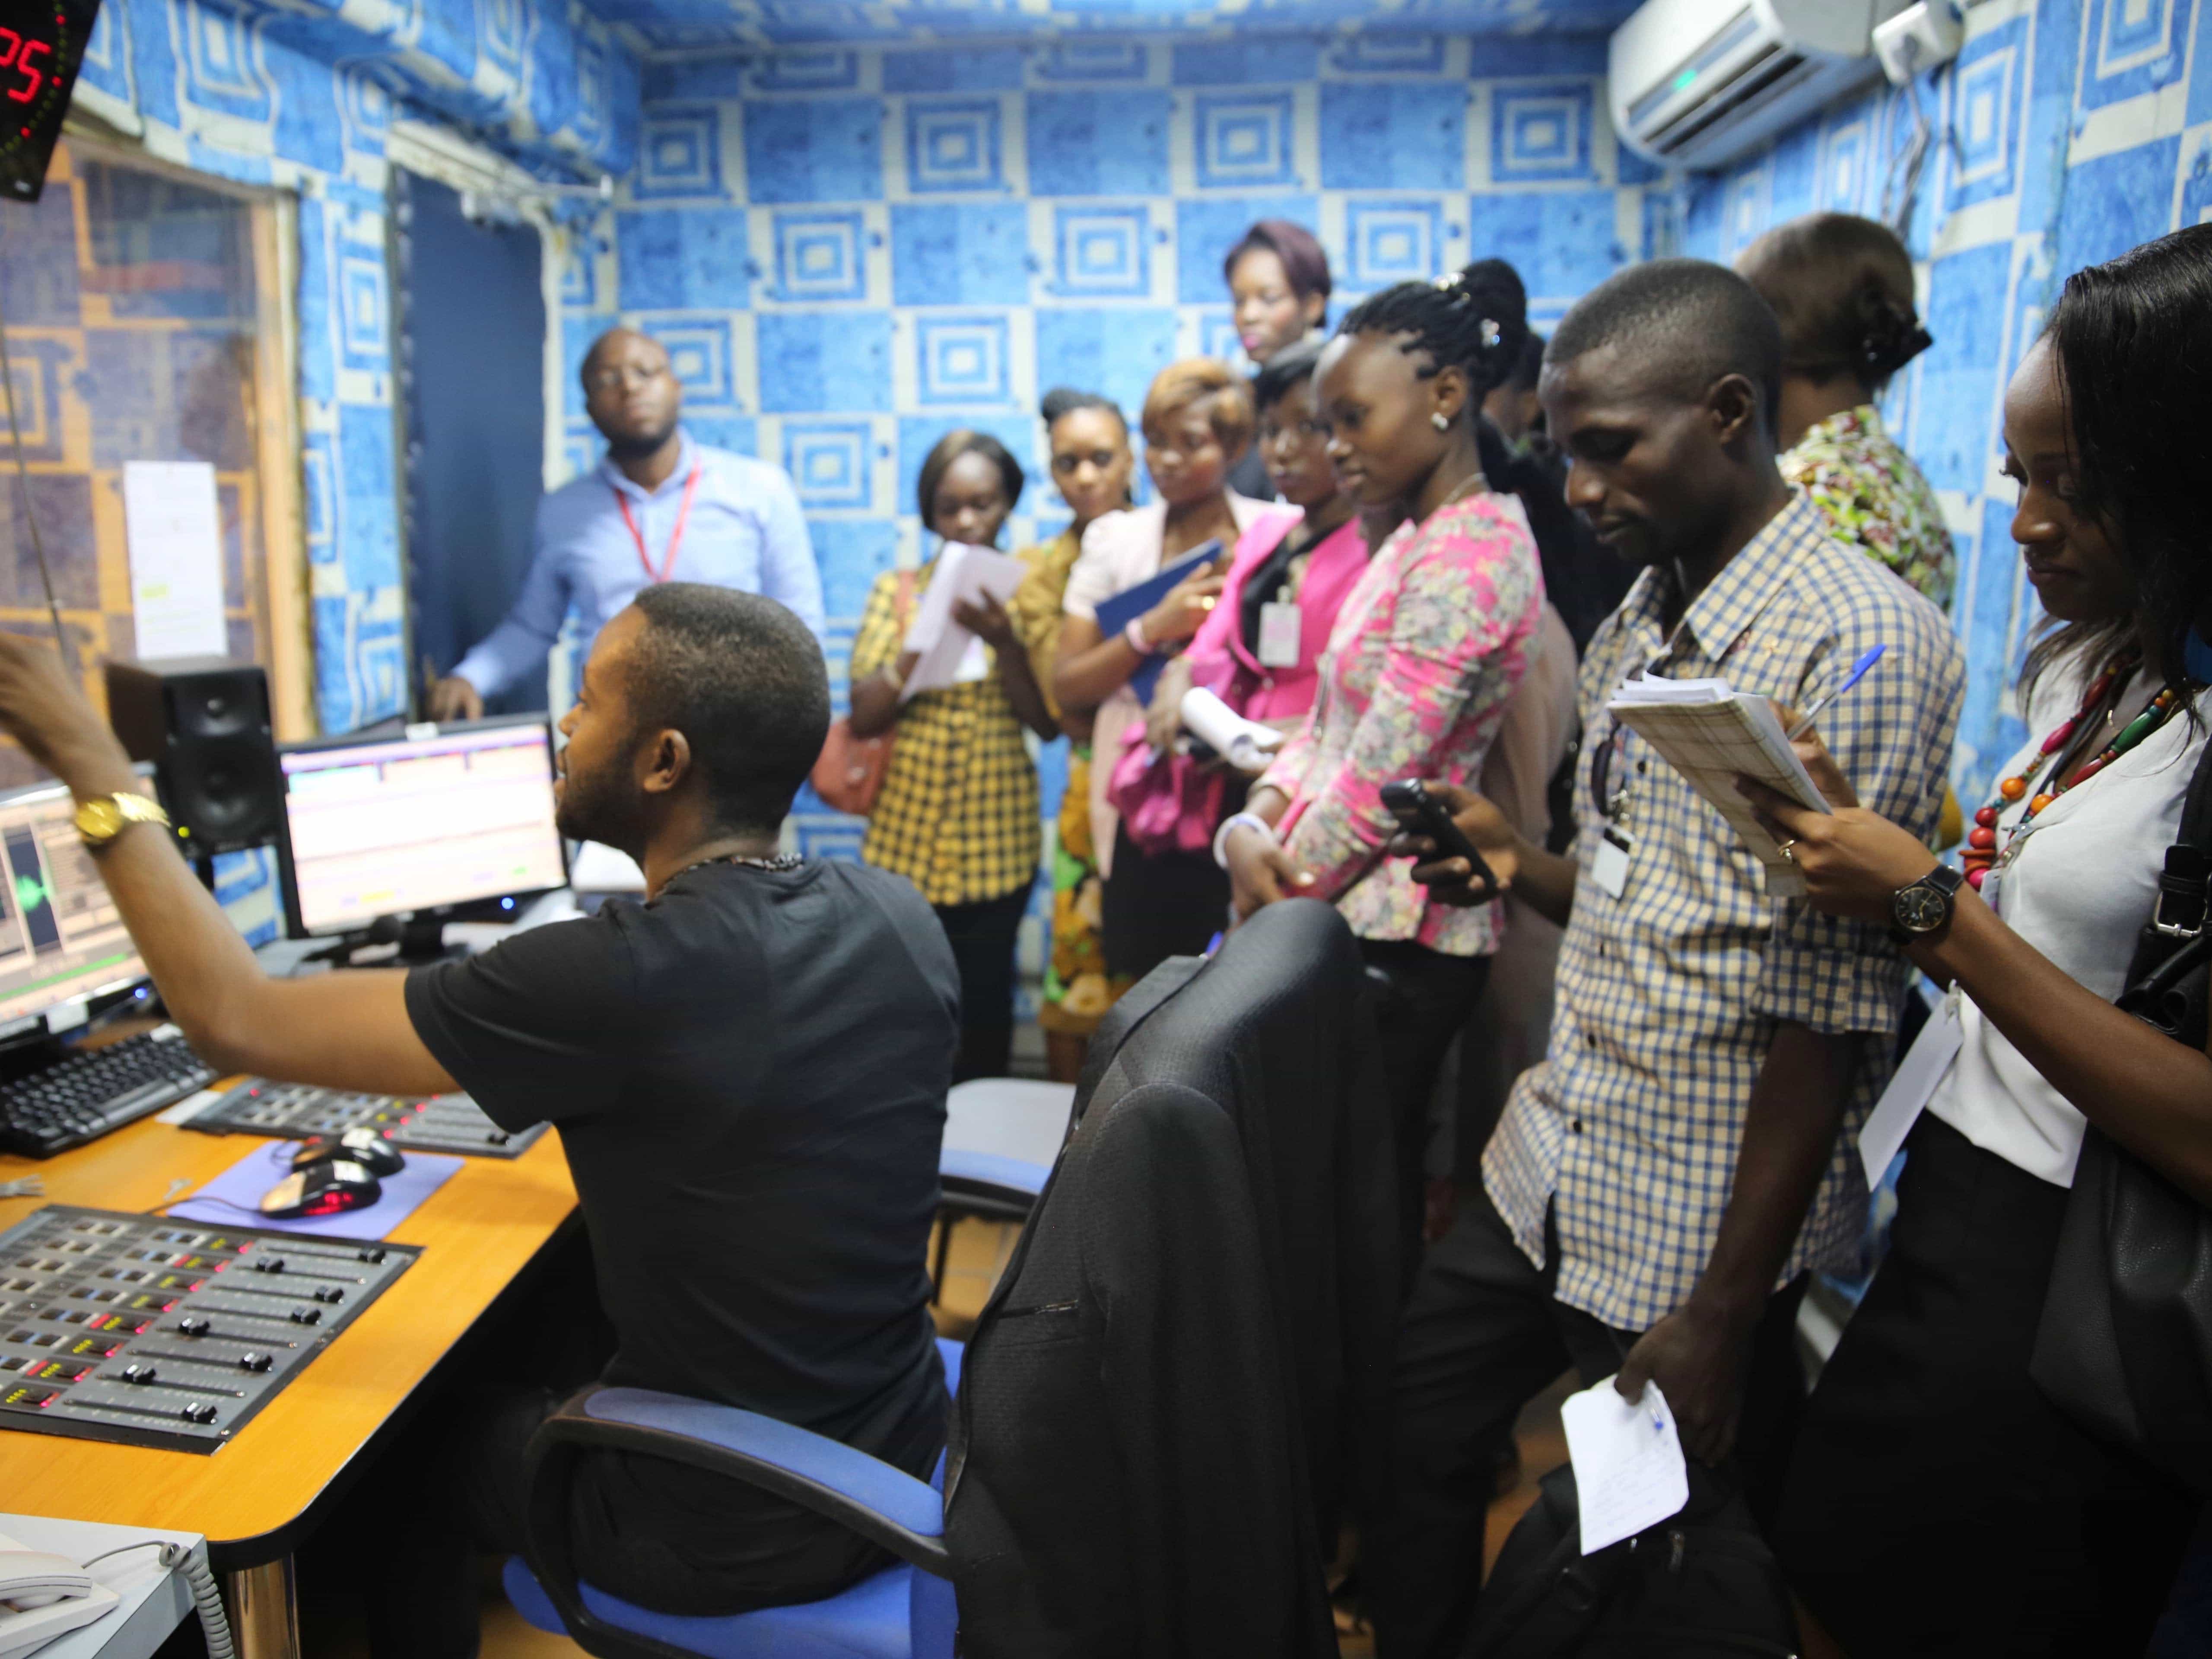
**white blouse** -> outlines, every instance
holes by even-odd
[[[2178,831],[2183,802],[2205,739],[2179,711],[2158,730],[2097,775],[2051,803],[2012,849],[2012,857],[1988,877],[1982,892],[2007,925],[2086,988],[2109,1000],[2122,993],[2137,939],[2152,910],[2166,851]],[[2084,1119],[1966,998],[1960,997],[1963,1046],[1926,1109],[1974,1143],[2035,1176],[2062,1187],[2071,1185],[2085,1128]],[[2039,683],[2027,720],[2031,738],[1999,775],[2019,775],[2039,757],[2040,742],[2080,706],[2087,676],[2077,670],[2052,670]],[[2004,807],[1998,829],[1999,847],[2026,810],[2026,799]],[[2212,710],[2212,691],[2197,699],[2200,720]]]

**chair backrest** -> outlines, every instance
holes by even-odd
[[[1297,899],[1269,906],[1231,933],[1213,957],[1130,1022],[1109,1053],[1089,1057],[1090,1091],[1078,1097],[1078,1116],[1148,1083],[1179,1083],[1216,1100],[1238,1126],[1261,1231],[1269,1245],[1285,1363],[1297,1383],[1303,1442],[1320,1524],[1328,1530],[1342,1505],[1355,1443],[1381,1436],[1387,1406],[1387,1357],[1393,1346],[1399,1282],[1389,1124],[1377,1073],[1370,987],[1356,940],[1334,907]],[[1381,1447],[1363,1470],[1377,1472]],[[1129,994],[1140,1000],[1151,979]]]
[[[1364,961],[1334,908],[1296,900],[1265,909],[1206,961],[1170,960],[1130,992],[1099,1030],[1079,1094],[1079,1122],[973,1334],[956,1416],[945,1518],[968,1651],[983,1659],[1051,1650],[1078,1659],[1207,1650],[1170,1632],[1236,1628],[1218,1650],[1264,1650],[1249,1638],[1263,1630],[1284,1659],[1334,1651],[1323,1585],[1325,1549],[1352,1467],[1379,1472],[1397,1291],[1390,1146]]]

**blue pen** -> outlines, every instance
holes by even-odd
[[[1886,645],[1877,644],[1865,652],[1856,659],[1846,678],[1835,690],[1819,698],[1807,709],[1800,720],[1787,733],[1787,740],[1794,742],[1809,730],[1818,714],[1828,706],[1854,688],[1886,651]]]

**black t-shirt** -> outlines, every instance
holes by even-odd
[[[557,1124],[591,1237],[601,1297],[618,1339],[605,1381],[737,1405],[832,1437],[926,1479],[943,1442],[946,1400],[927,1307],[927,1245],[939,1195],[938,1162],[957,1022],[957,972],[939,923],[908,881],[860,865],[811,861],[790,872],[715,863],[679,874],[650,902],[610,902],[596,916],[534,928],[475,958],[417,969],[405,985],[410,1020],[434,1055],[502,1127]],[[789,1505],[656,1459],[603,1458],[587,1466],[576,1542],[586,1577],[671,1611],[708,1611],[775,1582],[847,1577],[866,1553]]]

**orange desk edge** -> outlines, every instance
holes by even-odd
[[[212,1455],[150,1449],[0,1429],[0,1486],[14,1509],[83,1521],[201,1532],[227,1571],[286,1555],[299,1540],[283,1537],[560,1228],[576,1201],[556,1130],[515,1159],[471,1158],[390,1235],[390,1241],[424,1247],[418,1261],[228,1443]],[[0,1200],[0,1231],[48,1203],[137,1212],[184,1197],[267,1141],[253,1135],[206,1135],[148,1119],[44,1162],[0,1154],[0,1182],[34,1173],[46,1180],[45,1197]]]

